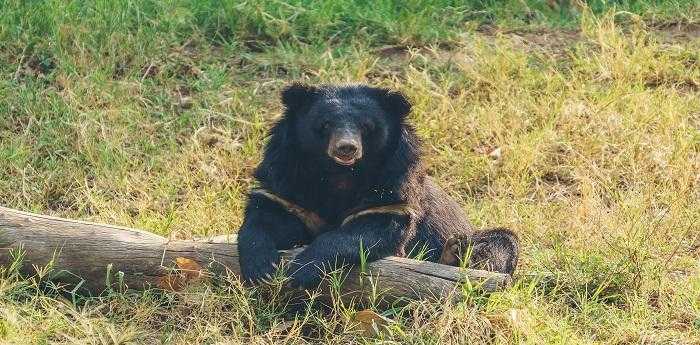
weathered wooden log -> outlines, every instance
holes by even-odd
[[[238,275],[240,271],[235,236],[221,236],[205,241],[174,241],[148,232],[124,227],[71,220],[23,212],[7,208],[0,207],[0,266],[6,267],[14,261],[18,252],[23,253],[21,272],[26,275],[35,275],[37,268],[51,266],[50,280],[64,285],[66,289],[96,294],[118,285],[122,288],[139,289],[154,287],[178,289],[183,282],[202,273],[220,275],[229,272]],[[345,294],[359,296],[380,292],[387,303],[400,299],[440,297],[450,294],[459,284],[467,281],[487,291],[493,291],[501,288],[511,282],[508,275],[478,270],[472,270],[398,257],[389,257],[368,264],[366,272],[362,273],[355,269],[348,272],[341,291]],[[292,259],[299,250],[283,252],[285,258]],[[373,278],[375,290],[368,286],[368,275]]]

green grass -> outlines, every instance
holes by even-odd
[[[240,224],[245,194],[252,184],[251,172],[259,160],[266,130],[281,111],[277,92],[290,81],[325,82],[359,81],[403,90],[415,104],[411,119],[422,136],[431,173],[461,204],[477,226],[511,226],[521,237],[523,254],[515,287],[487,296],[464,287],[465,302],[451,307],[440,301],[417,301],[405,307],[376,310],[396,321],[383,336],[398,343],[560,343],[565,344],[700,343],[700,62],[700,4],[696,1],[591,1],[587,10],[574,5],[547,6],[547,1],[408,1],[403,7],[394,1],[136,1],[0,1],[0,204],[22,210],[141,228],[175,238],[235,232]],[[40,286],[37,277],[19,277],[11,268],[0,269],[0,343],[255,343],[374,342],[352,327],[352,315],[364,306],[334,304],[330,310],[304,309],[291,321],[283,300],[273,293],[243,288],[235,278],[177,293],[114,293],[73,302]]]

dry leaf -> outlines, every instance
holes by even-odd
[[[231,137],[231,133],[214,127],[205,126],[198,129],[193,136],[194,142],[199,146],[205,148],[215,148],[213,147],[224,149],[230,151],[234,151],[242,145],[237,139]]]
[[[177,257],[175,260],[177,265],[179,269],[183,270],[185,275],[188,279],[198,279],[202,274],[202,267],[195,261],[191,259],[182,257]]]
[[[157,284],[158,287],[164,290],[174,291],[178,291],[182,289],[183,285],[180,277],[176,274],[167,274],[167,275],[160,277]]]
[[[288,321],[283,321],[273,326],[270,331],[274,333],[280,333],[284,334],[289,333],[290,330],[294,328],[297,324],[296,320],[286,320]]]
[[[530,334],[534,326],[534,320],[527,310],[521,309],[510,309],[506,311],[498,314],[487,315],[488,320],[496,327],[509,330],[514,333],[527,335]]]
[[[491,145],[487,144],[481,144],[473,148],[473,152],[478,154],[487,155],[495,149],[495,147]]]
[[[188,284],[199,280],[204,276],[202,267],[195,261],[191,259],[182,257],[176,257],[175,262],[178,268],[176,271],[167,274],[159,279],[158,286],[163,289],[173,291],[180,291]]]
[[[500,147],[497,147],[488,154],[488,156],[492,159],[496,160],[500,160],[502,156],[502,151]]]
[[[353,318],[353,321],[357,323],[360,329],[362,329],[365,337],[377,337],[386,331],[386,327],[394,322],[394,321],[378,314],[371,310],[368,309],[357,312]]]

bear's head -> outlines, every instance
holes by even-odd
[[[352,169],[358,166],[371,166],[377,164],[384,156],[388,149],[394,146],[400,138],[405,118],[411,109],[410,103],[401,93],[382,88],[359,85],[337,86],[311,86],[294,83],[282,92],[282,101],[285,107],[284,120],[292,133],[290,137],[299,151],[306,157],[328,168],[339,170]]]

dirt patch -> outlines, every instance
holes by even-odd
[[[409,53],[410,48],[409,46],[401,45],[390,45],[384,46],[375,49],[374,53],[378,56],[384,58],[392,58],[405,59],[410,56],[410,51]]]
[[[516,48],[520,48],[527,51],[535,51],[557,55],[562,55],[569,49],[581,40],[580,32],[575,30],[536,29],[532,30],[504,30],[495,26],[483,25],[477,29],[477,35],[491,37],[495,37],[500,36],[513,41]],[[414,55],[432,56],[437,58],[444,57],[451,58],[455,50],[455,46],[449,45],[439,45],[431,47],[414,47],[402,45],[389,45],[375,49],[373,53],[382,58],[401,60],[408,60]]]
[[[535,52],[546,53],[558,56],[564,55],[569,49],[581,41],[581,36],[580,31],[576,30],[560,29],[548,29],[544,28],[528,30],[505,30],[495,27],[485,25],[480,27],[477,31],[482,34],[488,36],[502,36],[512,40],[516,47],[529,52]]]
[[[581,34],[577,31],[564,31],[540,30],[533,32],[513,32],[508,34],[512,39],[519,42],[525,50],[533,51],[538,50],[541,52],[551,53],[555,55],[562,55],[576,44],[581,41]]]
[[[700,23],[678,22],[674,21],[672,22],[664,22],[650,23],[649,25],[650,31],[662,41],[666,43],[677,43],[700,42]]]
[[[488,37],[502,37],[511,41],[516,48],[529,52],[546,54],[562,58],[577,44],[584,41],[580,30],[544,28],[507,30],[494,25],[481,25],[476,31],[477,35]],[[700,43],[700,23],[677,22],[652,22],[648,23],[649,32],[663,43],[679,44]],[[405,61],[410,59],[415,54],[437,57],[452,57],[454,53],[454,47],[448,46],[422,47],[413,47],[401,45],[390,45],[375,49],[374,53],[379,57],[391,60]]]

